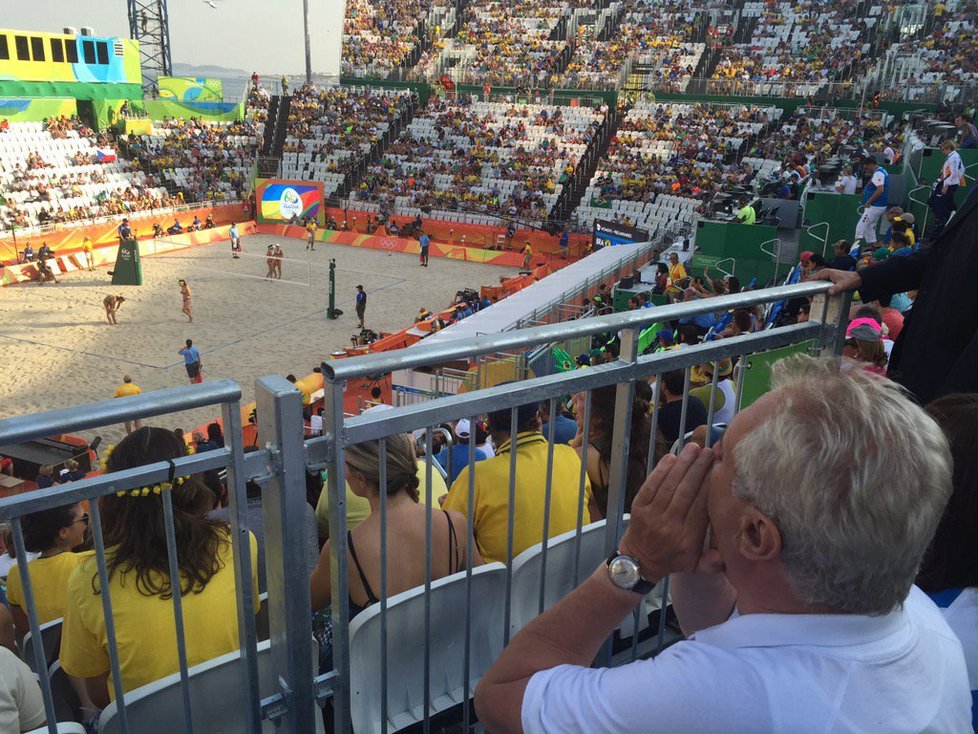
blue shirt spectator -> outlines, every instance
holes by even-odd
[[[554,444],[568,444],[577,434],[578,427],[576,421],[561,413],[554,420],[555,425],[554,430]],[[550,421],[544,423],[541,429],[542,434],[549,440],[550,436]]]
[[[454,430],[457,441],[450,447],[446,446],[434,457],[438,462],[448,473],[446,483],[450,486],[469,462],[469,440],[471,428],[469,419],[462,419],[457,422]],[[475,448],[475,462],[481,461],[488,458],[485,452],[479,448]],[[451,462],[448,461],[451,455]]]

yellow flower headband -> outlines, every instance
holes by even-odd
[[[172,460],[168,460],[170,467],[170,476],[168,480],[157,484],[140,487],[129,490],[121,490],[116,492],[116,496],[145,497],[151,495],[159,495],[164,491],[169,491],[178,486],[183,485],[190,475],[174,477],[175,467]],[[108,463],[115,445],[109,445],[104,451],[100,461],[102,472],[106,472]],[[193,446],[187,446],[188,455],[194,454],[195,450]]]

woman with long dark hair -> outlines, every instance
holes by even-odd
[[[236,594],[230,530],[226,523],[208,518],[214,499],[197,475],[191,475],[155,485],[103,496],[99,501],[116,638],[119,650],[123,690],[132,690],[178,671],[179,667],[163,506],[163,492],[171,494],[188,665],[194,665],[238,649]],[[104,707],[114,695],[96,559],[85,559],[69,577],[60,662],[67,673],[85,678],[93,702]],[[188,453],[186,445],[170,430],[144,426],[123,439],[106,458],[105,471],[110,473],[177,458]],[[257,613],[257,546],[252,535],[251,548],[254,608]]]
[[[39,625],[64,617],[65,609],[65,593],[68,577],[86,555],[72,552],[84,544],[89,522],[89,516],[79,503],[71,505],[45,510],[25,516],[22,521],[25,545],[27,552],[40,554],[29,564],[29,571]],[[11,568],[7,581],[7,593],[18,636],[23,637],[29,630],[19,566],[15,565]]]

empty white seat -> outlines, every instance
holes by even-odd
[[[395,595],[388,600],[387,683],[388,730],[393,732],[422,720],[426,705],[432,714],[446,710],[468,699],[479,681],[503,649],[503,636],[506,570],[502,563],[492,563],[472,569],[470,620],[469,691],[464,688],[464,669],[466,590],[466,575],[464,571],[432,582],[430,610],[430,701],[424,701],[425,603],[424,586]],[[359,734],[381,733],[381,611],[380,604],[373,604],[354,618],[350,623],[351,715],[354,730]]]
[[[238,650],[188,669],[193,730],[210,734],[237,734],[245,730],[245,712],[241,669],[244,663]],[[141,734],[169,734],[181,730],[184,718],[183,695],[180,674],[176,673],[127,693],[124,699],[129,730]],[[266,697],[281,692],[279,683],[271,670],[270,641],[258,643],[259,696]],[[116,734],[122,731],[119,721],[116,702],[112,702],[102,713],[99,724],[99,734]],[[318,644],[311,639],[313,669],[310,674],[318,672]],[[324,732],[321,711],[317,708],[313,713],[317,732]],[[272,722],[264,720],[262,730],[269,733],[279,731]]]

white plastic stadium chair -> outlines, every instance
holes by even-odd
[[[237,734],[245,730],[245,697],[242,691],[241,662],[239,650],[189,668],[189,684],[194,731],[210,734]],[[129,730],[141,734],[171,734],[182,729],[184,718],[183,695],[179,672],[134,690],[125,695],[125,705]],[[280,686],[271,669],[270,641],[258,643],[259,694],[263,698],[280,692]],[[101,714],[99,726],[99,734],[118,734],[122,731],[117,714],[116,702],[112,702]],[[318,644],[311,638],[313,668],[310,673],[314,675],[318,670],[319,657]],[[321,712],[318,708],[314,712],[316,732],[322,734],[324,730]],[[262,732],[278,731],[272,722],[264,719]]]
[[[40,626],[41,637],[47,662],[49,664],[56,659],[61,637],[63,618],[50,621]],[[21,658],[36,674],[34,644],[31,633],[29,632],[24,636],[21,646]]]
[[[512,571],[512,598],[510,635],[514,635],[539,614],[540,583],[543,572],[543,543],[538,543],[514,557]],[[549,539],[546,562],[546,575],[544,583],[544,610],[554,605],[575,588],[576,529]],[[589,576],[601,561],[607,557],[604,551],[604,533],[606,521],[602,520],[582,527],[576,577],[578,585]],[[626,514],[622,530],[627,527],[628,517]]]
[[[75,722],[63,722],[57,724],[57,732],[60,734],[86,734],[86,729],[82,724]],[[46,725],[30,731],[25,734],[49,734],[49,730]]]
[[[425,595],[423,586],[392,596],[388,601],[387,688],[388,730],[394,732],[422,720],[424,716]],[[431,586],[430,622],[430,651],[431,714],[439,713],[464,702],[468,695],[464,689],[464,670],[466,575],[463,571],[433,582]],[[358,734],[376,734],[381,731],[381,604],[373,604],[353,619],[350,626],[351,714],[354,731]],[[503,649],[503,639],[506,569],[502,563],[491,563],[472,570],[470,665],[470,693]]]

